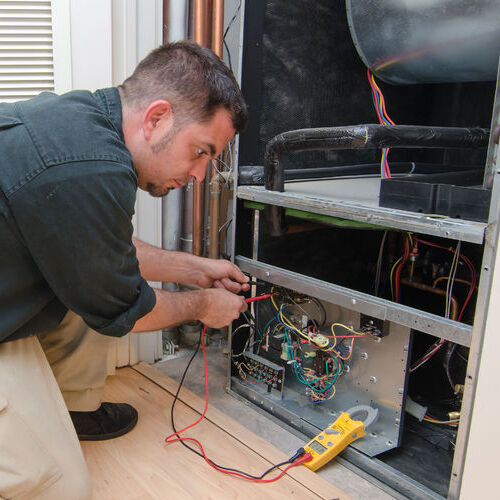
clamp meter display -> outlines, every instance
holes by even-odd
[[[304,448],[306,452],[311,454],[312,459],[302,464],[314,471],[326,464],[346,447],[354,441],[366,435],[365,429],[375,421],[379,411],[368,406],[358,406],[342,413],[336,421],[310,441]],[[353,416],[360,413],[366,413],[367,417],[364,421],[354,420]]]

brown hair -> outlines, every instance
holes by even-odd
[[[127,107],[136,108],[146,106],[151,102],[158,99],[167,100],[172,106],[175,127],[178,129],[190,123],[208,121],[221,106],[230,112],[234,128],[238,132],[243,130],[247,121],[247,108],[239,87],[232,73],[218,56],[210,50],[190,41],[181,41],[163,45],[154,50],[138,64],[133,74],[120,86],[124,103]]]

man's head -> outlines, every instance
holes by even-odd
[[[150,53],[137,67],[132,76],[123,82],[119,89],[122,100],[124,134],[126,143],[131,152],[139,177],[139,186],[155,196],[163,196],[169,189],[185,183],[192,177],[202,180],[208,160],[220,153],[230,139],[245,126],[247,119],[246,106],[235,78],[221,60],[211,51],[192,42],[185,41],[164,45]]]

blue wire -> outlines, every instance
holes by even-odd
[[[277,315],[277,321],[285,327],[285,332],[283,342],[289,361],[293,361],[293,367],[294,373],[298,381],[312,389],[314,392],[323,393],[331,389],[336,382],[340,374],[341,370],[344,371],[343,364],[341,365],[338,359],[330,353],[330,356],[336,361],[336,370],[334,379],[327,387],[320,389],[315,387],[305,380],[297,365],[293,352],[293,345],[289,336],[290,328],[280,320],[280,315],[285,306],[286,305],[282,305]],[[328,383],[328,363],[326,363],[326,373],[327,385]]]
[[[377,92],[374,90],[373,92],[375,96],[376,104],[377,108],[382,119],[384,125],[391,125],[389,121],[385,118],[379,97]]]

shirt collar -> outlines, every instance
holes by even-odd
[[[124,142],[124,138],[122,124],[122,109],[120,96],[117,87],[111,87],[97,90],[94,95],[99,105],[109,117],[112,123],[118,132]]]

